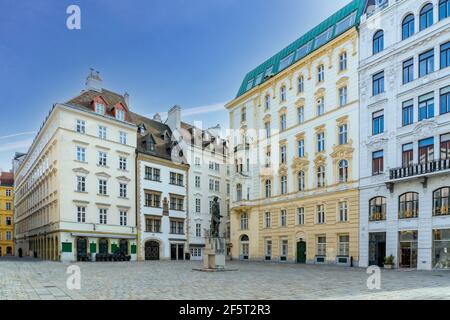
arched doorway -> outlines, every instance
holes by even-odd
[[[160,259],[159,250],[160,252],[160,247],[158,242],[156,241],[150,241],[152,240],[145,242],[145,260],[158,260]]]
[[[240,239],[240,255],[241,259],[246,260],[250,259],[249,258],[249,237],[246,235],[242,235]]]
[[[87,255],[87,239],[85,238],[77,238],[76,244],[77,248],[77,259],[78,261],[81,259],[86,257]]]
[[[108,240],[106,239],[100,239],[99,242],[99,254],[108,254]]]
[[[119,252],[124,255],[128,255],[128,241],[123,239],[121,241],[120,239],[119,246]]]

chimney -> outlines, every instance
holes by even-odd
[[[161,117],[159,113],[157,113],[153,116],[153,120],[158,122],[162,122]]]
[[[167,124],[172,131],[172,132],[177,131],[179,131],[181,127],[181,110],[180,106],[176,105],[170,109],[168,113]]]
[[[129,95],[126,91],[123,96],[124,97],[124,101],[128,108],[129,108]]]
[[[90,73],[88,76],[86,80],[85,86],[87,91],[92,90],[100,92],[102,91],[102,80],[98,71],[96,71],[92,68],[90,69]]]

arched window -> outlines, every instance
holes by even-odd
[[[319,166],[317,170],[317,187],[324,187],[325,185],[325,167],[323,166]]]
[[[265,183],[265,196],[266,198],[270,198],[271,196],[271,180],[266,180]]]
[[[240,229],[243,230],[248,230],[248,214],[246,213],[242,213],[240,216]]]
[[[384,49],[384,34],[383,30],[379,30],[374,34],[373,41],[373,54],[376,54],[380,52]]]
[[[430,3],[429,3],[425,5],[420,12],[420,31],[421,31],[429,27],[433,24],[433,5]]]
[[[237,201],[241,201],[242,199],[242,186],[241,184],[237,184],[236,187]]]
[[[386,198],[384,197],[374,197],[376,198],[372,198],[369,202],[369,221],[379,221],[386,220]]]
[[[298,174],[298,191],[304,191],[305,189],[305,175],[304,171],[299,171]]]
[[[419,197],[418,193],[413,192],[409,192],[403,194],[399,196],[399,219],[417,218],[418,216],[419,204]]]
[[[450,214],[449,210],[450,196],[450,187],[443,187],[433,192],[433,215],[435,216],[448,215]]]
[[[414,34],[415,30],[414,23],[415,21],[414,16],[413,14],[409,14],[403,19],[402,26],[402,39],[404,40],[408,38]]]
[[[304,91],[304,78],[303,76],[299,76],[298,79],[298,93],[303,93]]]
[[[341,160],[339,163],[339,181],[340,183],[347,182],[348,180],[348,161],[346,160]]]
[[[449,17],[450,13],[450,0],[440,0],[439,5],[439,20],[445,19],[445,18]]]
[[[249,237],[246,235],[242,235],[240,239],[240,253],[241,259],[248,260],[249,256]]]

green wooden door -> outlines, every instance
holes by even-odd
[[[302,263],[302,264],[306,263],[306,243],[302,241],[297,243],[297,263]]]

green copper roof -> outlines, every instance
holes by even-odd
[[[260,84],[265,82],[272,76],[277,74],[288,67],[292,64],[321,47],[352,27],[358,25],[365,6],[366,0],[354,0],[308,32],[288,46],[250,72],[245,77],[237,95],[238,97]]]

